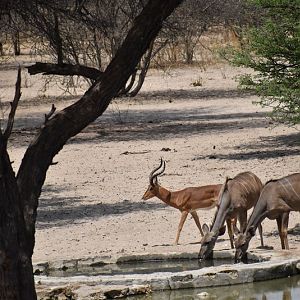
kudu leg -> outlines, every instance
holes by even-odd
[[[283,216],[283,232],[285,247],[285,249],[289,250],[288,237],[287,239],[288,231],[287,233],[288,229],[289,217],[289,213],[284,213]]]
[[[258,226],[259,233],[260,237],[261,247],[264,247],[263,236],[263,234],[262,227],[261,222]]]
[[[289,213],[284,213],[276,218],[278,229],[279,234],[281,242],[281,245],[282,249],[287,249],[288,251],[289,247],[287,237],[287,232],[289,217]]]
[[[234,249],[234,242],[233,227],[233,225],[234,227],[232,219],[228,218],[229,219],[226,219],[227,228],[230,241],[231,247],[231,249]]]
[[[200,232],[201,236],[205,235],[204,234],[200,223],[200,221],[196,211],[192,211],[191,214]]]
[[[185,211],[182,211],[181,213],[181,217],[180,222],[178,226],[177,235],[176,234],[175,245],[179,244],[178,243],[180,234],[182,229],[187,217],[189,212]]]

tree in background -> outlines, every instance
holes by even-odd
[[[292,124],[300,124],[300,0],[252,0],[253,3],[263,10],[263,16],[261,19],[261,24],[254,28],[246,30],[244,37],[245,42],[243,48],[232,52],[229,59],[236,65],[251,68],[256,72],[240,76],[240,83],[242,87],[253,90],[262,98],[257,102],[263,106],[272,107],[271,117],[277,121]]]
[[[65,1],[55,0],[51,1],[43,0],[32,1],[28,0],[3,0],[0,5],[0,56],[1,54],[1,42],[6,46],[3,53],[9,44],[10,49],[23,50],[23,55],[30,48],[30,53],[39,58],[39,62],[28,67],[29,74],[38,74],[49,75],[45,81],[58,83],[68,92],[80,83],[87,83],[91,85],[102,74],[124,39],[135,18],[146,4],[145,0],[69,0]],[[135,96],[140,90],[144,82],[150,63],[154,66],[163,67],[183,63],[190,64],[197,63],[204,64],[216,62],[215,43],[227,31],[237,33],[241,24],[247,23],[249,19],[249,14],[244,4],[245,0],[186,0],[183,4],[164,25],[160,34],[152,43],[126,84],[119,92],[118,96]],[[6,13],[6,18],[1,18],[1,11]],[[5,37],[10,31],[9,40]]]

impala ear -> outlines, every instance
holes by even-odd
[[[225,234],[226,230],[226,225],[223,225],[219,230],[218,236],[221,236]]]
[[[202,226],[202,229],[204,233],[208,233],[210,230],[209,231],[209,227],[205,222]]]

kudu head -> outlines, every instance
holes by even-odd
[[[201,243],[201,247],[199,252],[198,257],[200,260],[207,259],[212,257],[212,252],[216,242],[219,236],[224,234],[226,229],[226,227],[222,224],[217,225],[217,220],[218,215],[223,212],[220,209],[220,203],[222,199],[222,197],[224,193],[227,189],[227,183],[229,179],[230,178],[226,177],[226,180],[221,189],[219,193],[218,200],[218,209],[216,212],[215,216],[214,216],[212,225],[210,229],[209,228],[207,224],[204,224],[202,230],[203,228],[204,235],[202,238]]]
[[[218,233],[213,232],[215,231],[210,231],[208,226],[207,224],[203,224],[202,229],[204,233],[204,235],[201,240],[201,247],[199,252],[198,257],[200,260],[211,258],[213,248],[214,248],[216,241],[218,237]]]
[[[235,231],[236,236],[235,241],[235,262],[239,262],[243,260],[246,256],[247,250],[251,239],[254,235],[255,233],[253,227],[250,227],[245,233],[237,232]]]
[[[165,170],[165,164],[166,166],[165,160],[164,162],[162,158],[160,164],[160,165],[151,172],[149,176],[149,185],[147,189],[142,198],[142,200],[147,200],[151,198],[156,196],[158,192],[159,186],[157,177],[162,174]],[[163,168],[162,169],[162,170],[159,169]],[[157,172],[158,171],[160,172]]]

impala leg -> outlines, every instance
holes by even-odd
[[[226,219],[227,228],[230,241],[231,247],[231,249],[234,249],[234,243],[233,230],[233,226],[232,228],[233,224],[232,219],[228,218],[229,219]]]
[[[200,232],[201,236],[205,235],[204,234],[203,231],[201,227],[200,221],[196,211],[192,211],[191,214]]]
[[[189,212],[185,211],[183,211],[182,210],[181,215],[180,223],[179,223],[176,237],[175,244],[176,246],[178,243],[179,237],[182,229],[187,217]]]
[[[289,250],[289,246],[287,236],[288,225],[289,219],[289,213],[284,213],[282,217],[282,232],[283,240],[285,247],[285,249]]]
[[[261,222],[258,226],[259,234],[260,235],[261,247],[264,247],[263,236],[262,227]]]

